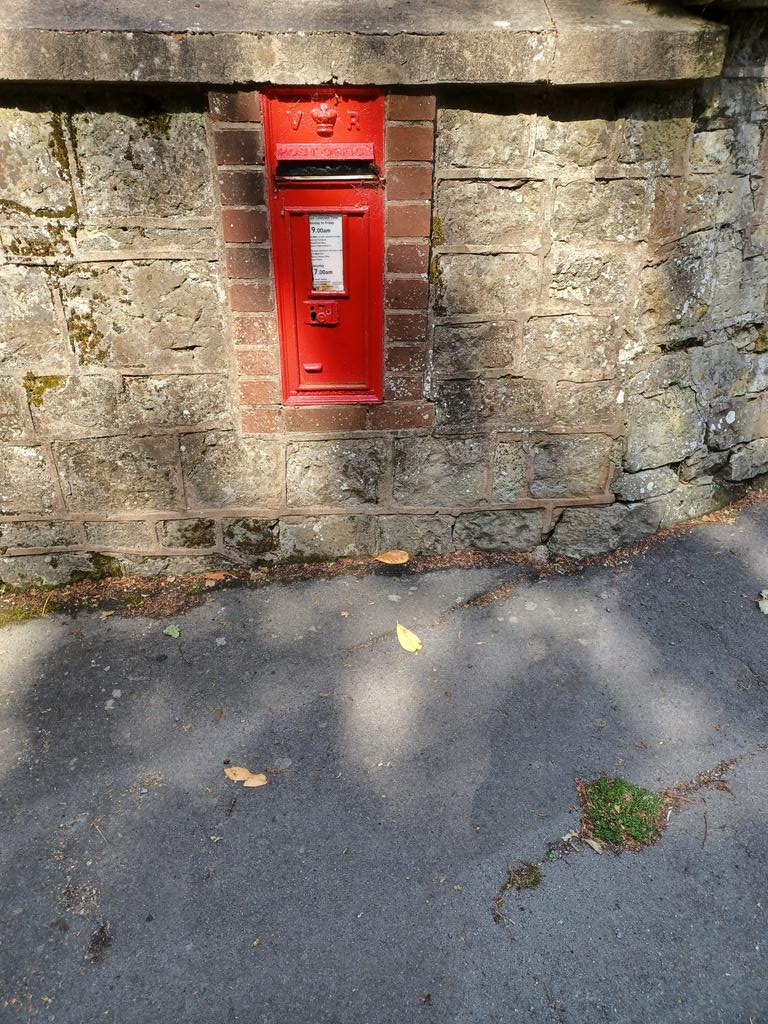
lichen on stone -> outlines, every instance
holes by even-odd
[[[26,392],[29,405],[38,408],[43,406],[45,393],[49,390],[61,387],[66,381],[66,377],[62,375],[45,375],[39,376],[29,371],[24,378],[23,384]]]
[[[78,357],[79,362],[83,365],[103,363],[109,353],[103,343],[103,336],[90,312],[72,312],[68,314],[67,323],[70,338]]]

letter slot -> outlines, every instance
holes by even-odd
[[[270,218],[282,370],[283,400],[289,404],[320,404],[381,401],[383,382],[383,276],[384,270],[383,159],[383,95],[376,90],[315,88],[305,90],[277,88],[264,94],[263,105]]]

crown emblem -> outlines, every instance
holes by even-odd
[[[323,137],[329,137],[333,135],[336,121],[338,116],[336,109],[323,101],[319,106],[311,109],[311,115],[317,126],[317,134]]]

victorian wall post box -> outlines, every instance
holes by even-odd
[[[381,401],[383,381],[383,292],[384,258],[383,167],[384,99],[379,91],[348,88],[290,89],[269,90],[263,97],[267,179],[281,353],[283,400],[289,404],[371,403]]]

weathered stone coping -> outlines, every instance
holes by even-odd
[[[727,30],[700,17],[670,10],[656,0],[311,0],[34,0],[3,0],[0,16],[0,81],[26,81],[215,83],[270,82],[281,84],[312,84],[334,80],[351,84],[524,83],[546,82],[565,85],[694,79],[719,75],[722,67]]]

